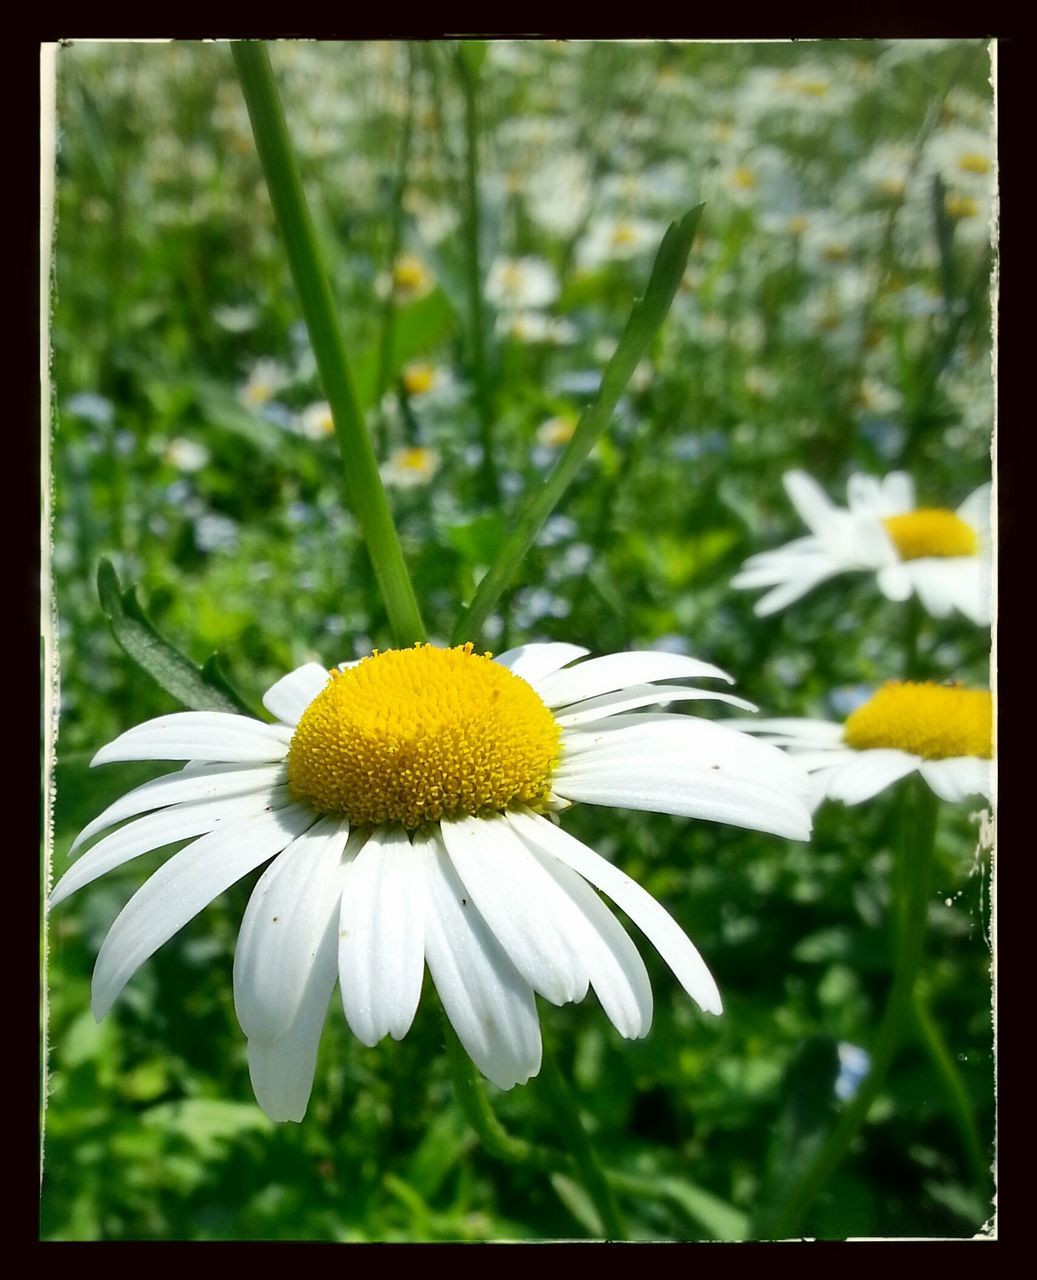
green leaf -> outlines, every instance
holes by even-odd
[[[487,617],[515,574],[541,527],[562,497],[580,467],[611,422],[613,412],[634,371],[665,320],[687,266],[688,257],[703,208],[700,204],[679,221],[670,225],[661,242],[643,299],[635,301],[621,339],[605,370],[597,395],[580,419],[573,436],[555,468],[519,516],[493,565],[480,583],[473,600],[453,631],[453,642],[476,641]]]
[[[187,709],[251,714],[246,704],[230,687],[223,674],[219,673],[219,683],[213,683],[217,668],[213,664],[209,677],[177,650],[154,629],[138,600],[134,586],[123,592],[114,568],[107,559],[101,559],[98,571],[98,592],[101,605],[117,642],[127,655],[165,690]]]
[[[489,41],[481,40],[464,40],[459,45],[458,53],[461,64],[465,72],[474,79],[478,78],[489,51]]]
[[[157,1105],[144,1112],[141,1117],[142,1123],[183,1137],[206,1158],[217,1158],[225,1145],[243,1134],[256,1131],[272,1132],[273,1124],[256,1105],[211,1099],[198,1098]]]
[[[395,310],[392,319],[392,343],[386,374],[388,386],[399,375],[405,365],[440,345],[450,335],[456,320],[454,308],[444,292],[437,288],[423,298]],[[358,401],[363,409],[371,408],[377,399],[380,355],[376,349],[360,357],[355,366],[355,382]]]
[[[562,1202],[579,1224],[595,1239],[603,1239],[606,1233],[600,1216],[590,1196],[578,1183],[564,1174],[556,1172],[550,1175],[550,1183]]]

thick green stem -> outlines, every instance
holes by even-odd
[[[482,295],[483,288],[480,255],[480,210],[478,189],[479,157],[478,72],[458,50],[457,62],[465,103],[465,134],[464,223],[467,288],[472,367],[475,385],[482,457],[482,480],[485,500],[495,508],[499,502],[499,483],[493,451],[493,434],[494,412],[486,349],[485,322]]]
[[[773,1238],[785,1238],[798,1234],[801,1223],[815,1199],[843,1159],[881,1089],[908,1022],[912,1019],[913,995],[923,949],[935,837],[937,803],[934,795],[920,778],[909,780],[914,789],[913,804],[904,811],[899,854],[904,860],[904,906],[898,940],[893,981],[885,1009],[872,1049],[869,1072],[816,1157],[811,1162],[767,1232]]]
[[[395,642],[403,647],[427,638],[379,473],[377,461],[355,391],[333,296],[302,184],[266,47],[262,42],[236,42],[232,48],[269,192],[284,243],[322,382],[331,410],[344,466],[346,495],[361,529],[373,565]]]
[[[559,1134],[572,1156],[586,1190],[592,1199],[605,1230],[606,1237],[611,1240],[627,1240],[627,1234],[613,1190],[582,1121],[576,1102],[568,1085],[556,1066],[551,1054],[545,1044],[540,1078],[547,1093],[559,1130]]]

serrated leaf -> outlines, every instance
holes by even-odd
[[[123,592],[114,568],[107,559],[101,559],[98,571],[98,592],[101,606],[110,624],[114,638],[127,655],[168,693],[189,710],[220,711],[239,714],[248,707],[236,694],[232,696],[208,681],[200,670],[155,630],[139,602],[134,586]]]

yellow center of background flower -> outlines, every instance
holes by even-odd
[[[959,169],[963,172],[980,175],[988,173],[991,166],[990,161],[983,153],[969,152],[959,156],[958,161]]]
[[[990,760],[992,756],[992,699],[990,693],[931,683],[889,682],[881,687],[870,700],[853,712],[844,723],[843,741],[855,750],[894,748],[931,760],[971,756]]]
[[[403,378],[404,387],[409,395],[421,395],[430,391],[435,385],[437,378],[436,371],[432,366],[425,364],[413,364],[404,369]]]
[[[975,555],[979,548],[979,540],[975,530],[952,511],[943,509],[921,509],[886,518],[882,521],[902,560],[935,557],[945,558]]]
[[[329,683],[302,715],[288,750],[288,783],[294,797],[310,801],[319,811],[344,814],[354,826],[399,822],[411,831],[429,820],[501,811],[516,803],[542,810],[549,793],[549,777],[557,759],[560,731],[554,717],[529,684],[468,644],[448,650],[425,645],[377,653],[344,672],[331,670]]]

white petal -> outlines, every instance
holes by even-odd
[[[733,684],[732,678],[716,667],[684,655],[652,651],[640,651],[614,654],[592,659],[536,682],[535,687],[548,707],[567,706],[603,694],[648,682],[674,678],[697,677],[719,678]]]
[[[262,698],[264,706],[282,723],[295,726],[302,714],[313,700],[323,691],[330,678],[328,670],[318,663],[307,663],[282,678],[269,688]]]
[[[847,570],[847,566],[840,564],[834,564],[827,560],[810,572],[799,573],[761,598],[754,606],[754,613],[763,618],[777,612],[799,599],[826,580]]]
[[[531,813],[512,812],[507,819],[523,837],[560,860],[603,892],[644,932],[687,992],[705,1012],[719,1014],[722,1010],[719,991],[698,951],[666,910],[639,885],[592,850],[547,820]]]
[[[443,843],[470,898],[519,973],[539,993],[556,1005],[583,999],[589,982],[586,970],[557,926],[551,908],[549,879],[501,815],[490,818],[465,818],[440,822]]]
[[[975,529],[982,539],[989,536],[990,524],[991,486],[989,482],[974,490],[957,510],[956,514],[965,522]]]
[[[556,713],[554,718],[558,724],[565,728],[608,717],[643,706],[683,701],[706,700],[721,701],[747,711],[756,711],[755,705],[735,696],[720,691],[704,690],[674,685],[637,685],[621,691],[607,694],[581,702],[578,709]]]
[[[621,1035],[631,1039],[648,1035],[652,1021],[653,1001],[648,975],[640,955],[624,929],[586,881],[552,855],[525,841],[525,845],[572,902],[579,914],[574,938],[588,968],[591,983],[605,1012]]]
[[[783,484],[792,504],[803,521],[814,533],[822,536],[826,534],[841,514],[817,483],[805,473],[798,471],[789,471],[782,476]]]
[[[571,644],[557,642],[524,645],[506,651],[496,656],[495,661],[511,670],[514,674],[535,685],[539,681],[577,658],[585,656],[590,650]]]
[[[466,892],[434,831],[415,834],[414,848],[423,852],[429,903],[425,938],[428,968],[447,1015],[464,1048],[479,1070],[504,1091],[537,1075],[541,1064],[541,1038],[533,990],[514,968]]]
[[[205,906],[244,875],[280,851],[314,822],[314,814],[308,807],[292,806],[243,822],[233,821],[194,842],[165,862],[131,898],[113,924],[100,949],[93,975],[93,1010],[98,1021],[106,1014],[137,968]]]
[[[340,990],[347,1022],[361,1043],[372,1046],[389,1033],[398,1041],[408,1032],[419,1002],[424,971],[425,889],[418,855],[401,826],[375,832],[347,870],[343,885],[339,926],[338,959]]]
[[[810,718],[770,718],[747,720],[737,719],[724,721],[726,726],[747,733],[773,735],[793,741],[801,741],[805,745],[826,745],[841,742],[844,730],[842,724]]]
[[[298,1011],[315,957],[332,915],[337,919],[342,879],[342,857],[348,833],[348,823],[340,817],[325,817],[297,838],[273,862],[255,885],[242,921],[234,959],[234,1000],[238,1020],[247,1037],[271,1042],[286,1034]]]
[[[883,595],[891,601],[902,602],[910,597],[912,590],[912,582],[911,575],[905,563],[900,562],[885,566],[879,570],[877,577],[878,586]]]
[[[837,768],[827,786],[827,797],[853,805],[869,799],[916,769],[920,762],[918,757],[899,750],[889,749],[870,749],[855,752],[853,758],[849,758]]]
[[[276,1121],[301,1121],[305,1114],[311,1092],[321,1034],[336,978],[337,918],[332,914],[308,971],[294,1021],[283,1036],[273,1041],[250,1039],[248,1043],[249,1071],[257,1102],[269,1118]]]
[[[127,760],[177,760],[233,762],[244,761],[275,761],[285,758],[293,730],[283,725],[272,725],[244,716],[219,712],[192,712],[188,711],[156,718],[127,731],[99,751],[92,760],[91,765]]]
[[[932,790],[941,798],[951,803],[959,803],[971,796],[984,796],[990,799],[992,792],[992,769],[990,761],[974,757],[959,757],[943,760],[924,760],[919,766],[919,771]]]
[[[955,561],[928,558],[911,561],[908,566],[914,589],[922,605],[931,616],[938,618],[946,617],[951,613],[954,602],[954,588],[956,569]]]
[[[873,476],[856,473],[849,477],[847,488],[848,507],[853,514],[874,515],[881,515],[883,504],[883,484]]]
[[[101,840],[75,862],[62,878],[51,894],[49,905],[52,909],[71,894],[104,874],[142,854],[173,843],[210,832],[222,821],[255,817],[270,809],[282,807],[292,801],[286,787],[260,792],[177,806],[137,819]]]
[[[881,509],[878,514],[885,517],[909,512],[916,507],[914,482],[907,472],[893,472],[886,476],[882,484]]]
[[[222,767],[207,765],[189,765],[184,769],[148,782],[132,790],[109,806],[80,832],[70,848],[70,854],[95,834],[125,819],[141,813],[175,804],[210,800],[232,795],[263,792],[286,781],[286,772],[284,764],[266,765],[236,764]]]

